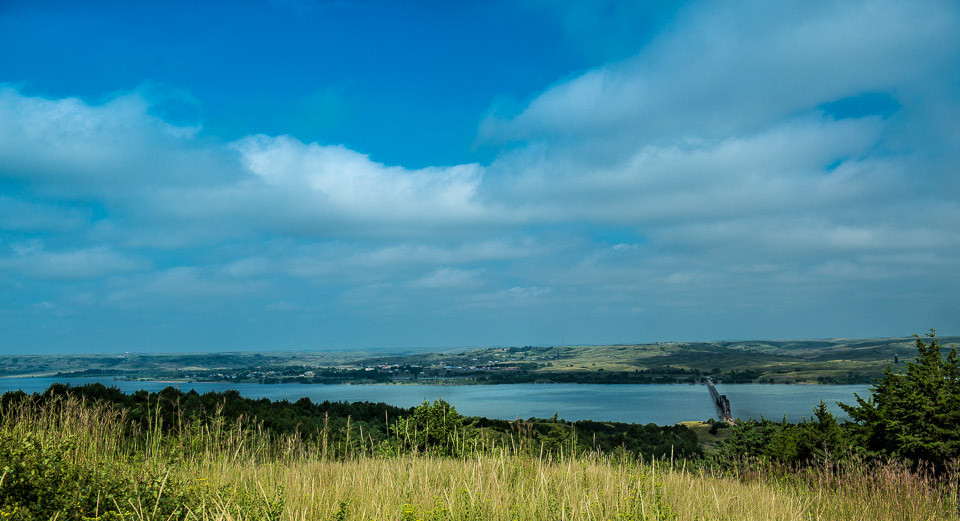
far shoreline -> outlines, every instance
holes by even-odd
[[[522,385],[588,385],[611,386],[640,386],[663,385],[692,386],[704,385],[705,382],[564,382],[538,381],[516,382],[492,382],[464,381],[440,383],[444,380],[421,379],[405,381],[375,382],[316,382],[282,381],[276,382],[209,380],[136,378],[128,379],[118,378],[114,375],[99,375],[95,376],[44,374],[25,374],[21,375],[0,375],[0,380],[56,378],[94,380],[111,378],[113,382],[168,384],[235,384],[271,386],[280,385],[324,386],[364,386],[368,387],[383,386],[409,386],[414,385],[444,387],[501,386]],[[716,381],[716,385],[796,386],[817,386],[828,387],[851,386],[869,386],[873,383],[824,383],[804,381],[800,382],[728,382]]]

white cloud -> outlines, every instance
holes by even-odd
[[[250,136],[232,145],[241,153],[244,166],[266,186],[280,190],[288,197],[298,201],[298,207],[311,211],[317,216],[337,216],[341,219],[429,227],[484,219],[486,210],[475,198],[477,187],[482,177],[482,169],[477,165],[463,165],[409,170],[399,167],[391,167],[371,161],[367,156],[340,146],[324,146],[316,144],[305,144],[291,137]]]
[[[414,288],[423,289],[450,290],[457,289],[474,288],[480,286],[481,282],[480,278],[484,270],[480,269],[471,269],[473,270],[444,267],[438,269],[411,282],[410,286]]]
[[[538,298],[546,294],[550,291],[548,288],[534,287],[526,287],[516,286],[508,289],[506,293],[511,298],[518,301],[527,301]]]
[[[666,284],[683,284],[702,283],[707,276],[705,273],[697,271],[696,272],[688,271],[680,271],[671,273],[662,281]]]
[[[99,278],[115,274],[139,270],[148,267],[144,262],[135,260],[126,255],[117,252],[107,247],[97,247],[63,251],[46,251],[42,244],[35,241],[27,245],[19,244],[13,247],[14,255],[0,258],[0,271],[11,271],[27,277],[41,279],[66,280]]]
[[[515,311],[533,309],[537,306],[549,303],[556,303],[559,299],[550,299],[553,289],[549,287],[529,286],[514,286],[490,291],[469,292],[459,295],[455,305],[457,309],[468,310],[494,310],[498,312],[507,309]]]
[[[535,154],[538,158],[518,160],[512,155],[492,167],[496,172],[509,171],[523,180],[516,192],[504,196],[517,198],[517,204],[532,206],[544,218],[557,221],[586,219],[600,222],[636,224],[696,220],[721,216],[760,214],[859,199],[888,183],[886,168],[863,163],[862,157],[876,144],[883,129],[877,118],[835,121],[817,116],[787,121],[757,134],[669,145],[646,145],[638,148],[616,164],[595,166],[560,151],[552,155]],[[846,160],[830,173],[825,169],[839,159]]]
[[[420,236],[503,220],[476,197],[483,178],[484,168],[475,164],[410,169],[382,164],[341,145],[305,144],[289,136],[250,136],[228,144],[198,135],[197,128],[174,126],[150,114],[151,104],[140,91],[121,95],[97,106],[76,98],[51,99],[25,95],[11,87],[0,87],[0,179],[6,178],[28,187],[32,192],[51,199],[96,200],[133,222],[122,228],[99,227],[131,245],[173,247],[272,233],[283,235],[317,237],[369,235],[392,236]],[[51,220],[25,217],[10,203],[0,214],[0,224],[10,228],[36,227]]]
[[[515,117],[489,117],[482,126],[481,137],[493,140],[537,140],[545,137],[574,139],[597,138],[618,142],[655,142],[696,137],[718,137],[740,132],[752,132],[798,111],[813,109],[820,104],[869,91],[909,92],[917,87],[917,77],[929,80],[944,72],[941,67],[956,60],[960,35],[960,13],[954,3],[942,1],[914,2],[881,1],[867,2],[769,2],[748,0],[733,2],[701,2],[688,6],[675,22],[673,31],[667,32],[631,59],[597,68],[545,90]]]
[[[239,260],[228,268],[232,274],[250,270],[251,266],[261,268],[270,265],[275,273],[280,272],[297,277],[327,279],[332,281],[361,279],[366,283],[411,274],[433,266],[446,266],[511,261],[538,257],[549,253],[567,250],[571,245],[524,238],[515,240],[499,239],[483,240],[475,242],[467,241],[450,244],[438,244],[407,242],[377,247],[372,247],[362,242],[341,242],[295,247],[283,246],[271,253],[272,257],[258,257]]]
[[[127,197],[146,187],[206,183],[215,178],[222,167],[214,157],[216,150],[200,145],[195,128],[174,126],[148,113],[149,103],[136,92],[117,97],[101,105],[90,105],[77,98],[49,99],[37,96],[25,96],[13,88],[0,86],[0,157],[6,166],[0,175],[19,179],[44,192],[73,197],[117,195]]]
[[[261,257],[247,257],[231,262],[224,268],[224,272],[231,276],[241,278],[252,277],[269,273],[270,265],[270,261]]]

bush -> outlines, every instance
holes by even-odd
[[[273,498],[243,489],[205,487],[201,484],[181,481],[167,473],[158,474],[132,462],[119,463],[115,460],[84,461],[72,455],[77,442],[73,436],[50,444],[36,435],[16,436],[7,431],[0,431],[0,519],[15,521],[36,521],[54,519],[66,521],[111,521],[127,519],[185,520],[191,511],[195,518],[212,508],[230,513],[241,519],[279,520],[284,508],[283,490],[278,490]]]
[[[729,423],[724,421],[718,422],[715,421],[711,418],[709,422],[708,422],[711,426],[708,432],[712,435],[717,435],[720,428],[729,428]]]
[[[184,488],[168,482],[166,477],[149,476],[139,481],[124,478],[124,468],[102,464],[92,465],[70,457],[77,440],[69,437],[54,444],[47,444],[33,434],[21,438],[8,432],[0,432],[0,514],[3,518],[27,521],[53,519],[71,520],[92,519],[118,519],[144,508],[170,519],[182,519],[187,505],[197,503],[178,491]]]
[[[466,424],[464,419],[450,403],[438,398],[433,404],[425,401],[414,409],[412,415],[406,418],[399,418],[391,427],[392,434],[401,441],[404,447],[439,455],[454,456],[462,456],[474,450],[479,439],[479,433],[473,425]]]

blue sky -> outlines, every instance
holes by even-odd
[[[375,2],[278,0],[269,3],[6,2],[0,9],[0,353],[381,348],[908,335],[934,327],[945,334],[960,334],[960,123],[960,8],[952,1],[777,2]]]

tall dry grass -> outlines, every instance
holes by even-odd
[[[50,447],[71,438],[69,460],[124,469],[132,480],[143,474],[160,475],[198,490],[232,491],[206,495],[201,508],[191,507],[186,519],[219,520],[259,519],[263,516],[243,507],[250,497],[282,505],[280,518],[292,520],[354,519],[359,520],[504,520],[511,519],[604,520],[957,520],[956,480],[937,480],[897,465],[841,469],[756,472],[734,475],[667,461],[643,462],[591,455],[555,460],[515,454],[505,448],[461,459],[417,455],[375,456],[368,451],[354,458],[326,459],[325,442],[305,443],[298,436],[272,437],[249,423],[226,424],[215,419],[207,424],[182,421],[171,431],[156,423],[141,428],[126,421],[124,414],[110,407],[67,399],[41,407],[30,404],[11,405],[0,412],[0,432],[37,438]],[[152,519],[149,509],[130,508],[124,519]]]

